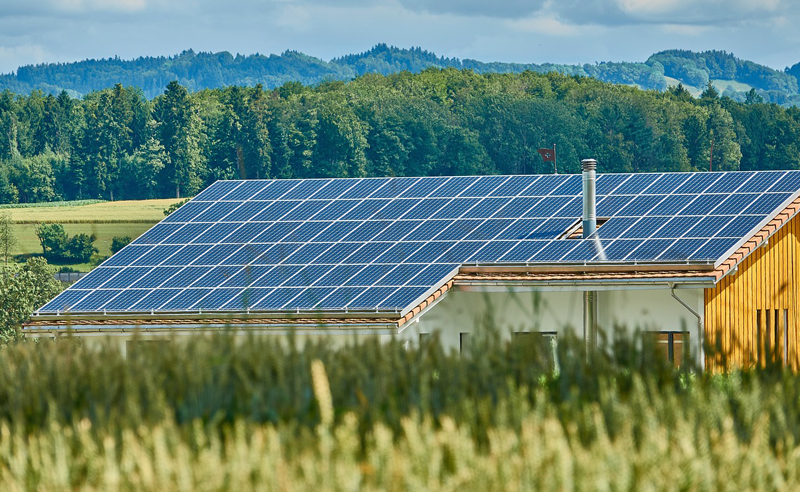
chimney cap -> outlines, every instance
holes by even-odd
[[[596,170],[597,165],[597,161],[595,159],[589,158],[591,159],[585,159],[581,160],[582,169],[583,171],[587,171]]]

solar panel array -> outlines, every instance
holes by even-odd
[[[561,238],[581,218],[581,175],[514,176],[218,181],[40,309],[38,313],[71,312],[274,311],[397,310],[412,306],[465,264],[599,262],[598,241]],[[597,175],[598,216],[609,218],[597,231],[607,262],[715,261],[738,244],[800,190],[800,171],[760,172],[633,174]]]

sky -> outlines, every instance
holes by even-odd
[[[800,0],[309,0],[0,0],[0,73],[8,73],[23,65],[111,57],[129,59],[141,56],[175,55],[184,50],[267,54],[295,50],[327,60],[342,55],[366,51],[379,42],[404,48],[420,47],[441,56],[521,63],[591,63],[605,61],[645,61],[650,54],[666,49],[721,50],[781,70],[800,61]]]

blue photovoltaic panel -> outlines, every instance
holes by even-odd
[[[414,184],[422,178],[415,178],[403,177],[401,178],[393,178],[387,183],[379,188],[369,195],[370,198],[395,198],[402,194],[406,189]]]
[[[187,288],[197,279],[202,276],[213,268],[209,266],[201,267],[187,266],[167,279],[161,286],[165,288]]]
[[[494,263],[499,261],[502,256],[516,245],[517,241],[493,241],[487,243],[467,260],[468,262],[487,263]]]
[[[773,212],[774,211],[788,199],[790,198],[791,194],[787,193],[783,193],[779,194],[770,194],[764,195],[758,198],[745,209],[744,214],[756,214],[761,215]]]
[[[227,201],[242,201],[247,200],[268,187],[273,182],[269,181],[264,181],[255,180],[251,181],[244,181],[242,184],[231,191],[222,198]]]
[[[285,194],[281,196],[281,200],[300,200],[305,199],[317,192],[322,190],[331,180],[323,179],[319,180],[315,179],[303,180],[290,190],[288,190]]]
[[[100,267],[92,271],[92,275],[85,276],[72,285],[76,289],[93,289],[99,287],[116,275],[121,272],[121,269],[115,268]]]
[[[603,248],[603,251],[608,261],[618,261],[622,260],[630,254],[634,250],[642,244],[646,240],[639,239],[635,240],[619,239],[608,243],[601,240],[601,244]]]
[[[159,310],[159,308],[182,291],[178,289],[150,289],[149,293],[139,301],[132,305],[129,310],[134,311],[143,311],[145,312]]]
[[[334,286],[345,285],[345,283],[364,268],[362,265],[339,265],[332,268],[329,272],[313,282],[312,284],[316,286]]]
[[[337,198],[354,186],[357,182],[357,180],[333,180],[324,187],[319,189],[307,197],[318,201],[319,199],[328,200]]]
[[[753,175],[731,172],[725,174],[705,190],[705,193],[733,193],[749,179],[753,176]]]
[[[126,310],[148,294],[150,291],[146,289],[133,289],[129,290],[125,290],[103,305],[103,309],[110,311],[119,311]]]
[[[467,177],[451,177],[447,182],[429,194],[430,197],[452,197],[462,195],[468,187],[475,183],[479,178],[474,176],[469,176]]]
[[[651,194],[668,194],[673,193],[684,183],[688,180],[691,175],[690,173],[674,173],[670,174],[663,174],[659,180],[648,187],[646,193]]]
[[[695,173],[689,177],[689,179],[676,189],[673,193],[678,194],[694,194],[701,193],[721,177],[721,173]]]
[[[768,191],[772,192],[793,193],[800,189],[800,172],[788,172],[774,184],[774,186],[770,187]]]
[[[613,195],[600,198],[597,204],[597,213],[599,217],[610,217],[615,215],[635,198],[629,195]]]
[[[537,230],[541,225],[545,223],[546,219],[517,219],[505,229],[497,234],[493,239],[500,240],[504,240],[523,239],[527,238]]]
[[[341,284],[351,286],[370,286],[372,285],[394,268],[394,265],[386,264],[375,264],[364,267],[345,281],[338,284]],[[335,267],[339,269],[343,267]]]
[[[427,289],[423,287],[404,287],[396,290],[385,299],[379,303],[379,307],[398,310],[416,301],[425,294]]]
[[[665,197],[663,201],[659,202],[657,207],[650,210],[646,215],[657,216],[662,216],[673,217],[683,210],[686,206],[696,198],[696,195],[690,195],[687,194],[683,195],[669,195]]]
[[[223,308],[224,305],[243,291],[245,289],[238,289],[221,288],[213,290],[207,295],[198,301],[193,307],[197,309],[207,310],[210,309],[228,310],[230,308]]]
[[[542,248],[543,243],[539,241],[528,241],[521,241],[500,258],[500,261],[505,262],[526,262],[537,253]]]
[[[661,176],[660,174],[636,174],[638,175],[633,175],[613,191],[615,195],[619,195],[648,193],[648,189],[656,183]]]
[[[129,267],[124,269],[114,270],[114,271],[119,273],[103,284],[103,288],[125,288],[129,287],[139,279],[150,272],[153,269],[149,267]],[[78,288],[89,288],[87,283],[82,283]],[[99,278],[103,278],[102,274]]]
[[[360,181],[341,195],[339,198],[344,199],[360,199],[367,198],[388,183],[389,179],[380,178],[378,179],[375,178],[371,179],[365,179]]]
[[[476,219],[462,219],[453,222],[442,229],[442,230],[439,234],[435,236],[435,240],[459,240],[463,239],[482,224],[484,220]]]
[[[597,176],[596,185],[596,192],[598,196],[607,195],[611,193],[624,182],[629,179],[632,175],[624,174],[601,174]]]
[[[515,197],[521,193],[538,179],[538,176],[512,176],[491,192],[488,196]]]
[[[69,289],[61,293],[52,300],[43,306],[39,311],[46,312],[52,312],[50,313],[65,311],[71,311],[73,307],[83,298],[87,296],[92,291],[88,290],[78,290],[77,287],[74,289]]]
[[[475,197],[482,198],[490,195],[492,192],[509,179],[508,176],[485,176],[480,178],[459,195],[463,197]]]
[[[181,270],[183,267],[156,267],[150,270],[150,272],[141,277],[132,284],[131,287],[136,288],[154,288],[159,286]]]
[[[160,243],[169,244],[181,245],[186,244],[192,241],[210,228],[212,224],[203,223],[199,224],[186,224],[180,229],[176,231],[171,235],[163,239]]]
[[[234,274],[230,276],[220,285],[224,287],[247,287],[253,284],[260,279],[274,268],[273,266],[261,265],[249,265],[240,269]]]
[[[213,204],[198,215],[191,219],[192,222],[215,222],[220,220],[232,212],[241,205],[239,202],[218,202]]]
[[[332,293],[322,300],[315,306],[324,309],[337,308],[341,306],[346,306],[357,298],[362,293],[364,289],[359,287],[343,287],[335,289]]]
[[[282,199],[283,195],[299,184],[302,180],[291,179],[287,180],[275,180],[267,187],[263,189],[251,198],[251,200],[257,200],[261,201]]]
[[[419,222],[421,225],[410,232],[403,238],[406,241],[427,241],[435,238],[449,226],[455,222],[454,220],[438,220],[436,221]]]
[[[373,287],[366,290],[354,300],[347,305],[348,308],[357,309],[375,309],[382,306],[382,301],[387,298],[394,292],[398,290],[398,287]]]
[[[158,244],[184,226],[183,224],[171,223],[165,223],[163,222],[156,225],[134,241],[133,244]]]
[[[478,203],[481,200],[477,198],[455,198],[447,203],[436,211],[431,217],[433,218],[448,219],[452,219],[459,218]]]
[[[161,306],[164,311],[173,311],[188,310],[196,303],[211,292],[211,289],[185,289]]]
[[[582,189],[582,177],[579,175],[565,175],[567,176],[563,183],[551,193],[554,195],[567,195],[572,196],[580,194]]]
[[[514,218],[521,217],[539,203],[545,199],[541,197],[518,197],[512,199],[495,214],[494,217],[501,218]]]
[[[222,181],[213,184],[41,309],[41,313],[67,310],[93,312],[210,311],[338,309],[398,309],[439,287],[442,279],[463,264],[601,262],[595,242],[563,238],[580,225],[582,206],[580,175],[513,176]],[[719,262],[800,193],[800,172],[796,171],[703,173],[599,174],[597,181],[599,238],[607,262],[685,261]]]
[[[686,232],[694,227],[701,219],[700,217],[689,216],[691,217],[673,217],[660,229],[654,233],[651,237],[656,238],[675,238],[683,236]]]
[[[226,195],[241,185],[242,181],[217,181],[203,191],[194,198],[193,202],[204,201],[216,201],[221,199]]]

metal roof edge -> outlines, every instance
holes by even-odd
[[[401,316],[400,311],[396,310],[388,311],[338,310],[333,311],[252,311],[238,312],[234,311],[222,312],[217,311],[199,312],[152,312],[148,313],[126,312],[109,312],[105,313],[91,312],[80,313],[68,312],[57,314],[39,314],[35,313],[28,319],[32,321],[43,321],[96,320],[171,320],[175,319],[182,320],[226,319],[233,320],[262,319],[345,319],[362,318],[366,319],[389,318],[397,318]]]

